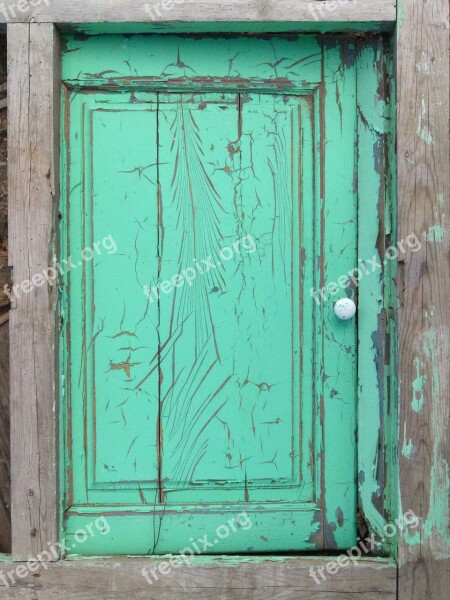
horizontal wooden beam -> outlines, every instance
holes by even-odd
[[[0,22],[107,23],[137,23],[150,22],[169,23],[178,21],[193,22],[294,22],[372,22],[394,22],[396,17],[396,0],[280,0],[265,2],[258,0],[224,0],[219,3],[215,0],[80,0],[76,2],[65,0],[33,0],[28,3],[7,0],[0,4]]]
[[[205,597],[211,600],[271,600],[276,597],[285,600],[323,600],[340,596],[348,600],[360,598],[366,600],[394,600],[396,595],[396,566],[393,562],[367,559],[352,563],[332,574],[326,568],[335,558],[311,558],[279,557],[268,559],[257,557],[198,557],[188,564],[170,568],[169,558],[134,558],[69,560],[41,566],[39,570],[32,573],[25,568],[24,576],[20,579],[16,574],[17,564],[0,563],[0,594],[3,598],[5,583],[12,583],[7,573],[11,572],[16,581],[16,587],[10,586],[10,599],[23,598],[21,594],[29,585],[33,590],[33,600],[45,600],[76,590],[76,600],[115,600],[156,597],[160,600],[167,600],[179,597],[189,600]],[[320,567],[323,571],[325,579],[317,572]],[[312,576],[312,572],[316,574],[317,580]]]

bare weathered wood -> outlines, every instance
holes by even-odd
[[[420,525],[399,536],[399,600],[441,600],[449,595],[450,583],[449,482],[450,441],[449,420],[450,394],[450,281],[448,216],[450,207],[448,173],[449,161],[448,113],[449,107],[448,0],[438,0],[432,2],[404,0],[400,3],[397,39],[398,115],[398,204],[399,240],[414,232],[421,240],[422,250],[407,254],[399,267],[398,287],[399,291],[400,449],[400,512],[411,510],[420,518]]]
[[[2,109],[7,108],[8,104],[7,98],[2,98],[4,99],[0,99],[0,109]]]
[[[10,443],[9,420],[9,328],[6,317],[8,313],[0,315],[0,552],[9,553],[11,549],[10,501]]]
[[[81,0],[77,2],[69,2],[65,0],[42,0],[25,11],[17,10],[17,0],[6,0],[5,10],[0,13],[0,22],[28,22],[83,23],[112,22],[121,23],[193,21],[197,22],[234,21],[246,22],[257,21],[284,21],[288,22],[317,21],[332,22],[349,21],[361,22],[368,21],[395,22],[395,0],[359,0],[316,2],[309,0],[278,0],[274,2],[262,2],[258,0],[225,0],[219,3],[215,0],[185,0],[184,2],[172,0],[149,1],[141,0]]]
[[[31,589],[23,589],[11,588],[9,589],[2,590],[2,600],[14,600],[18,599],[23,600],[36,600],[36,596],[35,592]]]
[[[249,589],[209,588],[207,592],[207,600],[300,600],[348,600],[394,600],[395,593],[386,595],[375,592],[346,592],[336,595],[318,590],[305,592],[300,588],[268,588]],[[186,591],[181,587],[167,589],[151,594],[151,590],[141,590],[133,593],[133,600],[179,600],[182,594],[183,600],[196,600],[200,597],[205,597],[205,588],[193,588]],[[58,591],[36,590],[19,590],[8,590],[6,598],[2,596],[2,600],[53,600]],[[130,594],[125,591],[121,592],[111,591],[107,592],[99,591],[95,596],[95,600],[130,600]],[[72,588],[68,597],[72,600],[92,600],[91,592],[78,588]]]
[[[56,401],[55,286],[46,281],[33,287],[22,284],[52,265],[55,233],[54,218],[57,196],[54,163],[58,161],[53,141],[59,139],[58,124],[58,107],[55,80],[59,76],[55,57],[59,56],[58,42],[52,24],[10,24],[8,28],[8,89],[15,102],[10,105],[8,150],[9,162],[9,262],[13,269],[13,284],[22,285],[14,295],[10,321],[10,343],[12,500],[13,556],[24,561],[58,540],[57,516]]]
[[[39,600],[50,599],[61,593],[61,590],[70,590],[70,598],[81,600],[103,600],[133,598],[156,598],[166,600],[182,597],[192,599],[201,597],[231,600],[282,598],[286,600],[322,600],[337,597],[341,600],[357,598],[394,600],[396,587],[396,568],[394,563],[369,560],[364,560],[356,565],[352,564],[340,569],[333,576],[326,571],[327,559],[286,558],[242,560],[237,557],[218,557],[214,559],[196,559],[190,564],[166,570],[163,565],[164,575],[156,570],[156,580],[151,573],[152,569],[157,569],[164,559],[117,559],[70,561],[64,561],[47,565],[34,574],[29,574],[20,581],[21,587],[38,582],[35,588]],[[318,584],[310,574],[310,568],[324,568],[325,579]],[[13,565],[2,564],[1,569],[5,574],[13,569],[17,564]],[[144,567],[150,579],[151,585],[143,574]],[[0,581],[0,595],[4,584]]]

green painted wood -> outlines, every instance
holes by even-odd
[[[82,40],[68,36],[63,57],[63,78],[70,88],[64,97],[62,255],[77,263],[82,249],[100,241],[100,252],[65,275],[62,297],[63,338],[62,399],[64,462],[64,532],[70,553],[147,553],[176,552],[245,511],[251,521],[204,551],[210,553],[315,550],[349,547],[356,542],[356,320],[344,323],[334,317],[333,300],[356,292],[351,286],[336,295],[330,289],[310,295],[354,269],[357,259],[357,191],[354,178],[358,163],[356,94],[357,84],[374,82],[355,67],[354,41],[308,37],[253,39],[100,36]],[[100,516],[107,515],[108,535],[90,536],[78,549],[76,532]]]
[[[322,51],[320,38],[312,36],[281,36],[262,39],[242,36],[238,38],[227,36],[212,39],[207,37],[176,37],[165,35],[146,36],[139,35],[121,36],[92,36],[80,41],[78,36],[67,36],[63,53],[63,80],[71,87],[106,87],[113,90],[120,89],[174,91],[197,90],[201,92],[214,91],[264,90],[299,92],[316,87],[322,81],[321,66]]]
[[[68,250],[69,273],[68,322],[79,324],[70,331],[67,373],[86,399],[84,411],[71,413],[73,430],[84,433],[74,437],[69,460],[73,466],[73,502],[102,501],[104,484],[116,483],[120,487],[129,487],[130,483],[156,482],[158,478],[158,462],[155,438],[147,434],[149,425],[156,432],[158,388],[157,372],[148,382],[145,390],[136,390],[130,383],[144,374],[144,362],[149,355],[158,352],[158,342],[154,334],[157,324],[147,312],[148,302],[142,292],[142,284],[152,274],[156,276],[155,252],[158,242],[157,204],[156,183],[151,166],[141,172],[134,169],[143,159],[146,166],[156,162],[157,117],[156,103],[129,108],[128,98],[124,112],[123,97],[114,98],[96,97],[94,110],[84,110],[81,97],[74,100],[70,110],[80,110],[77,126],[70,128],[70,143],[81,151],[70,153],[71,167],[67,184],[67,201],[71,205],[73,192],[81,202],[70,214],[70,230]],[[73,456],[86,457],[86,448],[95,451],[93,460],[71,462]],[[92,486],[98,491],[94,498],[88,498],[85,486]],[[153,209],[149,208],[148,196],[153,194]],[[127,248],[126,252],[118,252],[117,247]]]
[[[395,201],[395,171],[388,168],[394,161],[394,146],[395,101],[392,80],[392,58],[390,46],[385,39],[380,38],[358,48],[357,71],[363,74],[370,85],[358,87],[357,108],[361,117],[358,124],[359,149],[358,154],[358,214],[359,228],[365,233],[358,238],[359,267],[362,271],[357,294],[365,300],[360,305],[358,327],[359,344],[358,351],[358,384],[360,390],[358,428],[366,433],[358,439],[359,466],[358,471],[359,519],[362,527],[376,537],[378,552],[387,554],[395,544],[395,537],[386,537],[383,527],[396,516],[395,480],[397,445],[397,415],[395,322],[396,300],[395,282],[396,260],[385,259],[386,249],[392,246],[397,247]],[[370,154],[366,148],[373,148]],[[369,429],[365,423],[372,423]]]
[[[355,108],[356,96],[355,44],[354,40],[330,41],[324,47],[324,81],[327,92],[321,97],[318,116],[326,133],[322,139],[320,170],[322,185],[319,191],[321,211],[317,213],[321,235],[316,236],[320,287],[330,286],[353,269],[357,261],[357,197],[354,180],[357,116]],[[322,465],[325,487],[324,510],[321,515],[326,547],[340,547],[351,545],[351,536],[355,530],[354,523],[356,494],[353,482],[356,453],[356,370],[357,366],[356,319],[348,321],[339,321],[330,309],[330,304],[340,297],[348,296],[356,300],[352,282],[347,279],[347,287],[336,294],[327,294],[327,301],[319,306],[320,315],[317,320],[323,327],[317,332],[321,334],[322,356],[316,356],[321,365],[317,386],[322,402],[320,419],[325,425],[321,431],[324,457]],[[343,457],[343,451],[347,451],[347,457]],[[337,497],[337,489],[342,490]]]
[[[311,21],[266,21],[238,22],[228,21],[200,22],[196,21],[184,22],[161,22],[155,21],[128,23],[113,23],[109,22],[97,23],[80,23],[74,24],[62,23],[61,28],[65,33],[79,33],[91,35],[118,34],[177,34],[181,33],[202,34],[259,34],[263,35],[276,34],[297,34],[302,33],[323,34],[350,33],[393,31],[395,24],[395,20],[389,21],[323,21],[319,11],[314,4],[310,6]]]
[[[255,95],[196,96],[162,95],[158,111],[161,117],[160,140],[174,138],[173,146],[161,144],[160,162],[161,207],[164,237],[161,243],[162,280],[167,280],[190,264],[197,273],[192,284],[175,288],[173,295],[160,295],[161,346],[171,346],[161,362],[162,430],[164,441],[162,484],[168,495],[167,501],[237,501],[312,500],[312,475],[306,459],[301,466],[298,422],[300,418],[298,247],[299,225],[297,194],[301,146],[299,141],[301,108],[298,98]],[[312,440],[311,427],[300,443],[305,460]],[[303,408],[305,421],[311,421],[312,393]]]

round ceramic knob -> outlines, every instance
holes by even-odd
[[[335,303],[334,307],[334,311],[337,317],[342,320],[349,320],[355,315],[356,311],[356,305],[351,299],[347,298],[342,298]]]

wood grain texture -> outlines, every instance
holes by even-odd
[[[396,566],[390,561],[363,560],[356,565],[351,564],[332,575],[325,571],[326,579],[318,584],[310,574],[310,569],[324,568],[327,563],[327,558],[311,559],[279,557],[266,560],[259,558],[242,560],[237,557],[219,557],[213,560],[198,559],[185,566],[180,566],[163,576],[157,571],[157,579],[151,577],[151,570],[157,568],[161,559],[94,559],[67,561],[52,564],[20,580],[20,589],[30,584],[38,600],[47,600],[63,593],[73,600],[90,600],[94,598],[102,600],[133,598],[155,598],[167,600],[181,597],[192,599],[200,597],[217,600],[240,600],[246,598],[265,600],[270,598],[320,600],[362,598],[372,600],[394,600],[396,584]],[[11,583],[11,578],[7,575],[14,566],[0,562],[0,571],[6,575],[6,581]],[[0,579],[0,594],[3,598],[5,584]],[[151,585],[143,575],[143,568],[150,576]],[[21,590],[16,587],[16,595],[11,598],[20,598]],[[15,588],[9,587],[9,593]]]
[[[298,600],[350,600],[391,600],[395,599],[395,593],[381,594],[377,592],[340,592],[336,594],[317,590],[305,592],[302,588],[297,587],[287,588],[280,587],[276,588],[271,587],[255,589],[233,589],[216,587],[207,589],[208,600]],[[5,591],[6,596],[2,594],[2,600],[54,600],[62,589],[70,600],[93,600],[92,592],[82,586],[77,586],[75,590],[65,590],[65,588],[38,589],[10,589]],[[184,600],[196,600],[206,593],[204,588],[193,588],[185,591],[181,585],[175,588],[160,590],[141,590],[133,592],[133,598],[137,600],[179,600],[181,593]],[[95,600],[129,600],[130,596],[126,590],[121,592],[98,590],[95,595]],[[78,585],[75,581],[73,585]]]
[[[35,592],[31,589],[23,589],[12,588],[8,589],[2,590],[2,600],[36,600],[37,597]]]
[[[0,324],[0,553],[7,553],[11,551],[10,496],[10,449],[9,404],[9,323]]]
[[[450,306],[449,233],[448,229],[449,199],[449,148],[448,125],[449,95],[448,24],[449,9],[447,0],[432,2],[402,1],[399,6],[397,39],[398,115],[397,149],[398,153],[398,205],[399,239],[415,231],[422,243],[421,251],[407,254],[399,266],[399,333],[400,409],[400,512],[411,510],[420,518],[418,527],[403,531],[399,541],[399,600],[440,600],[448,596],[450,585],[449,482],[450,441],[449,420],[450,396]]]
[[[56,380],[55,361],[55,285],[45,282],[25,292],[18,286],[13,303],[10,322],[11,452],[13,468],[12,497],[13,554],[16,559],[26,559],[42,550],[57,539],[56,419],[55,384]],[[13,271],[13,284],[21,284],[52,265],[55,239],[54,215],[58,173],[54,170],[55,152],[53,141],[59,137],[58,128],[59,116],[54,120],[55,96],[54,78],[58,77],[56,57],[59,51],[52,24],[37,25],[13,24],[8,26],[8,88],[15,101],[9,107],[9,207],[10,229],[9,261]]]
[[[395,21],[395,0],[365,0],[342,2],[322,2],[320,11],[308,0],[280,0],[276,2],[262,2],[258,0],[226,0],[218,4],[216,0],[188,0],[184,1],[164,0],[160,2],[147,2],[143,0],[82,0],[76,3],[65,0],[43,0],[27,11],[19,11],[15,0],[6,0],[6,9],[0,13],[0,22],[30,22],[81,23],[114,22],[121,23],[195,21],[199,22],[232,21],[248,22],[255,21],[284,21],[288,22],[299,21],[354,21],[358,22],[371,21]]]

